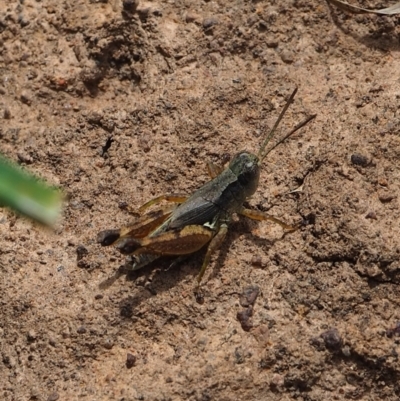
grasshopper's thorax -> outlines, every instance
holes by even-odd
[[[243,151],[234,156],[232,160],[229,165],[229,169],[236,175],[239,182],[244,191],[246,199],[247,198],[254,194],[258,186],[259,178],[260,174],[259,159],[256,155]]]

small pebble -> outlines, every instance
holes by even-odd
[[[9,108],[5,108],[3,112],[3,118],[6,119],[10,119],[11,117],[11,113]]]
[[[201,291],[196,291],[195,294],[195,298],[197,303],[200,304],[204,304],[205,299],[204,298],[204,293]]]
[[[240,323],[243,330],[246,331],[250,331],[250,330],[253,326],[253,324],[251,318],[253,314],[253,308],[254,307],[250,306],[248,308],[241,311],[237,313],[237,318]]]
[[[57,401],[59,398],[59,394],[55,392],[52,393],[48,396],[47,401]]]
[[[124,11],[131,13],[134,13],[136,10],[139,4],[139,0],[123,0],[122,4],[123,6]]]
[[[32,101],[31,102],[31,98],[27,92],[22,92],[21,96],[20,94],[20,99],[22,103],[29,105],[31,105]]]
[[[255,338],[261,346],[266,347],[268,346],[268,342],[270,337],[270,332],[268,326],[264,324],[257,326],[252,332]]]
[[[262,259],[260,255],[253,255],[251,261],[251,263],[253,266],[262,267]]]
[[[289,64],[293,63],[294,59],[294,53],[288,50],[283,50],[281,54],[280,55],[283,62]]]
[[[213,27],[219,23],[218,19],[215,17],[208,17],[204,19],[202,25],[205,30],[207,30]]]
[[[126,360],[126,365],[127,369],[131,369],[134,365],[135,366],[137,358],[132,354],[131,353],[127,353]]]
[[[27,334],[27,340],[30,342],[32,342],[36,340],[37,336],[35,331],[33,330],[29,330]]]
[[[336,328],[332,328],[322,333],[321,336],[324,341],[326,347],[331,350],[336,350],[342,347],[342,340],[340,335],[337,329]]]
[[[277,48],[279,46],[279,42],[278,41],[273,39],[270,39],[266,41],[266,43],[267,47],[272,48]]]
[[[379,200],[383,203],[388,203],[395,199],[396,199],[396,195],[392,193],[384,191],[378,191],[378,196]]]
[[[351,351],[349,346],[347,345],[342,348],[342,352],[344,356],[349,357],[351,356]]]
[[[365,167],[369,165],[370,161],[368,157],[360,154],[359,153],[355,153],[351,155],[351,162],[353,165],[357,165],[363,167]]]
[[[106,338],[103,342],[102,344],[104,348],[108,349],[112,349],[114,345],[114,343],[110,338]]]
[[[13,357],[6,355],[3,352],[3,356],[2,360],[5,366],[9,367],[10,368],[14,368],[16,365],[16,361]]]
[[[240,296],[240,305],[244,307],[248,307],[254,304],[259,294],[260,290],[258,286],[250,286],[245,288]]]
[[[28,154],[24,152],[19,152],[18,151],[17,156],[20,162],[28,164],[32,163],[33,161],[32,157]]]
[[[101,121],[103,117],[101,113],[97,111],[91,111],[87,116],[87,121],[91,124],[100,125]]]
[[[151,141],[149,140],[147,135],[141,135],[138,139],[138,146],[146,153],[150,151],[151,149]]]
[[[25,18],[25,17],[21,15],[18,17],[18,21],[21,27],[25,27],[29,25],[30,23],[30,21]]]
[[[368,212],[366,216],[365,217],[365,218],[370,219],[377,220],[377,216],[375,212],[373,211],[369,211],[371,212]]]
[[[88,252],[87,248],[82,245],[80,245],[76,248],[77,258],[78,262],[80,260],[85,256],[89,253]]]
[[[85,334],[87,330],[86,329],[84,326],[80,326],[77,330],[77,333],[80,334]]]
[[[378,183],[380,186],[387,187],[388,185],[388,180],[384,177],[379,177],[378,179]]]
[[[88,85],[94,85],[98,83],[100,81],[104,74],[100,67],[94,67],[90,68],[88,67],[84,67],[80,73],[80,78],[82,82]]]
[[[137,9],[137,12],[141,19],[147,19],[149,15],[151,10],[150,7],[139,7],[141,8]]]
[[[121,201],[118,203],[118,207],[122,210],[127,210],[129,205],[126,201]]]
[[[245,362],[245,357],[243,349],[241,347],[237,347],[235,350],[234,357],[235,355],[235,361],[237,364],[241,364]]]
[[[194,22],[199,19],[199,15],[194,13],[189,12],[187,13],[186,13],[185,17],[185,21],[188,23]],[[204,22],[203,23],[204,25]]]

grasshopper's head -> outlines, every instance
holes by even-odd
[[[246,198],[254,194],[258,186],[260,172],[259,159],[256,155],[243,151],[234,156],[232,160],[229,165],[229,169],[236,175],[240,184],[243,188],[246,196]]]
[[[258,186],[261,165],[266,156],[274,149],[311,120],[317,116],[315,115],[309,116],[306,120],[299,124],[270,148],[266,149],[267,145],[274,135],[276,130],[286,111],[293,100],[297,91],[297,87],[292,93],[269,134],[266,137],[261,145],[257,155],[252,154],[248,152],[243,151],[235,155],[229,165],[229,169],[235,174],[243,190],[242,194],[247,198],[254,194]]]

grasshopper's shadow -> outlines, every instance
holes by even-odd
[[[110,288],[114,282],[124,276],[127,285],[135,283],[137,284],[135,295],[130,295],[124,298],[119,302],[120,316],[124,318],[132,318],[141,304],[157,294],[167,291],[174,287],[181,281],[186,279],[187,275],[192,275],[193,279],[193,297],[195,292],[196,277],[199,272],[206,250],[204,249],[186,258],[176,266],[169,268],[173,259],[162,260],[160,267],[157,267],[153,264],[136,271],[127,271],[126,266],[121,266],[115,273],[115,274],[100,284],[100,289]],[[261,239],[251,233],[251,229],[255,226],[262,223],[257,222],[244,218],[240,218],[239,220],[231,223],[229,229],[227,237],[224,242],[214,263],[211,263],[207,271],[207,274],[203,281],[203,286],[207,286],[207,280],[214,278],[219,274],[221,267],[225,265],[225,262],[232,243],[245,233],[259,247],[265,246],[266,239]],[[275,242],[283,239],[280,237],[272,241],[268,241],[267,245],[271,246]]]

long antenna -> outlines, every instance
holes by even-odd
[[[279,116],[272,129],[262,144],[259,150],[258,155],[259,159],[262,160],[264,159],[265,155],[263,155],[265,148],[269,142],[273,137],[278,126],[283,117],[293,100],[295,95],[296,95],[298,88],[296,87],[289,98],[284,108],[281,112]]]
[[[259,164],[261,164],[265,157],[273,150],[279,145],[304,126],[310,121],[316,117],[316,114],[312,115],[308,117],[302,122],[297,125],[287,134],[271,147],[269,150],[265,151],[266,146],[273,137],[277,128],[283,117],[293,100],[297,92],[297,88],[295,88],[288,100],[285,106],[281,112],[279,116],[272,129],[262,144],[258,153],[259,160]]]
[[[263,154],[260,160],[260,164],[264,158],[273,150],[280,144],[283,142],[297,131],[307,124],[307,123],[313,119],[317,116],[317,114],[313,114],[305,119],[304,121],[300,123],[296,126],[287,134],[275,144],[269,150]]]

